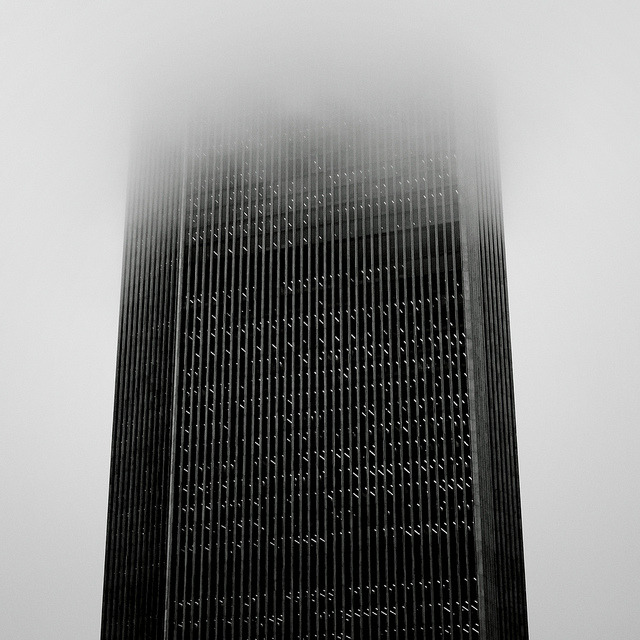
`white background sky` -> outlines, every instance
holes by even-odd
[[[302,10],[275,3],[272,15],[283,25],[330,31],[336,20],[354,29],[356,45],[407,21],[415,32],[446,32],[493,65],[497,86],[517,412],[530,628],[532,640],[636,639],[639,635],[640,598],[639,427],[640,391],[639,285],[640,203],[640,2],[542,1],[532,2],[450,2],[446,12],[411,4],[329,5],[311,18]],[[256,4],[238,4],[231,14],[220,2],[207,8],[152,2],[94,4],[76,1],[5,3],[0,6],[0,301],[0,423],[0,637],[15,639],[97,639],[99,632],[130,107],[135,84],[163,75],[165,66],[189,47],[190,37],[217,40],[224,67],[236,69],[238,47],[268,30]]]

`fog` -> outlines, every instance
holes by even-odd
[[[155,2],[91,4],[64,0],[3,7],[1,47],[0,189],[4,227],[0,240],[2,428],[2,557],[0,635],[5,638],[97,638],[99,633],[123,228],[131,123],[152,108],[169,114],[190,100],[194,85],[219,98],[252,100],[252,88],[313,106],[321,83],[341,95],[383,96],[419,76],[426,64],[453,73],[484,74],[486,91],[494,95],[499,122],[530,630],[532,639],[636,638],[640,566],[637,456],[640,444],[638,244],[640,237],[640,125],[640,48],[637,35],[640,10],[634,2],[448,3],[446,10],[431,3],[323,3],[322,9],[283,3],[176,4]]]

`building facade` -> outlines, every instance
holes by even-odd
[[[148,140],[135,162],[128,206],[109,507],[102,638],[354,638],[475,638],[514,640],[528,637],[499,179],[494,137],[484,118],[464,114],[444,102],[374,109],[335,108],[321,113],[260,111],[222,123],[207,117],[193,118],[179,137]]]

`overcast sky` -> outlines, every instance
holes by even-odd
[[[190,52],[209,51],[219,68],[242,75],[264,46],[267,64],[286,65],[302,38],[353,32],[352,50],[387,51],[407,33],[433,38],[444,35],[494,71],[499,118],[530,628],[532,640],[637,639],[640,613],[639,417],[640,401],[639,275],[640,211],[640,4],[636,2],[450,2],[446,11],[407,3],[326,4],[312,12],[275,2],[269,11],[255,3],[183,7],[178,3],[58,2],[3,3],[0,19],[0,198],[3,224],[0,239],[1,405],[0,638],[41,640],[98,638],[99,632],[128,143],[132,104],[137,88],[158,90],[164,77],[188,63]],[[287,46],[286,32],[298,34]]]

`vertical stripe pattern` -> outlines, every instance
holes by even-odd
[[[180,263],[181,230],[183,151],[172,147],[165,139],[147,144],[132,164],[132,176],[126,223],[115,403],[105,569],[102,638],[159,638],[163,632],[163,613],[165,609],[165,578],[167,566],[169,507],[169,488],[171,481],[171,431],[175,364],[177,303]]]
[[[222,124],[205,118],[192,119],[181,153],[171,164],[166,153],[153,154],[132,190],[124,274],[121,340],[116,406],[103,637],[227,638],[483,638],[481,567],[474,509],[477,475],[485,472],[472,445],[474,420],[466,329],[469,313],[468,249],[471,233],[463,234],[454,120],[444,107],[416,105],[410,109],[379,112],[336,108],[322,118],[265,111]],[[511,381],[495,373],[508,364],[507,352],[490,353],[489,376],[494,397],[509,396]],[[504,322],[505,300],[497,295],[486,323]],[[503,499],[499,463],[486,483]],[[494,167],[477,180],[495,198]],[[505,279],[499,258],[479,267]],[[508,496],[506,508],[517,509],[517,490]],[[501,230],[495,225],[491,242],[501,242]],[[151,522],[156,536],[148,543]]]

